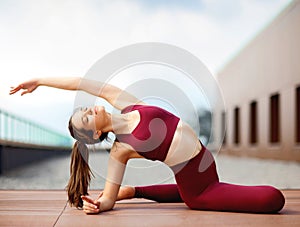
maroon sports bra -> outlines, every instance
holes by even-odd
[[[121,113],[127,113],[138,109],[140,116],[140,121],[136,128],[132,132],[131,134],[116,134],[116,140],[130,145],[141,155],[147,159],[154,160],[164,161],[167,155],[170,146],[179,121],[179,118],[171,113],[159,107],[146,105],[133,105],[127,107],[123,109]]]

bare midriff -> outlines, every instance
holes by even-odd
[[[175,165],[189,160],[196,156],[201,150],[201,144],[194,131],[189,125],[180,120],[178,123],[177,127],[172,140],[168,153],[164,162],[166,164],[169,166],[173,166]]]

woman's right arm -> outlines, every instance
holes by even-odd
[[[36,78],[20,84],[16,87],[12,87],[9,94],[13,94],[21,90],[25,90],[20,94],[22,95],[33,92],[38,86],[46,86],[60,89],[69,90],[81,90],[86,92],[92,95],[100,97],[104,99],[117,109],[121,110],[130,105],[135,104],[146,104],[127,92],[115,86],[101,82],[87,79],[78,77],[51,77],[47,78]]]
[[[10,94],[14,94],[20,90],[25,90],[20,94],[22,95],[33,92],[37,87],[42,86],[46,86],[60,89],[69,90],[78,90],[80,79],[79,77],[65,77],[61,78],[52,77],[48,78],[35,78],[24,82],[15,87],[11,87]]]
[[[84,200],[83,205],[84,212],[88,214],[93,214],[110,210],[114,207],[116,201],[117,201],[119,189],[122,182],[123,177],[128,160],[132,158],[144,158],[133,150],[126,144],[118,142],[114,142],[114,143],[110,152],[110,156],[108,162],[108,167],[106,180],[104,189],[98,199],[94,201],[90,198],[84,195],[82,198]]]

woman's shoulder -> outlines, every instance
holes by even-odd
[[[159,114],[160,115],[174,116],[172,115],[177,116],[172,113],[161,107],[155,105],[145,104],[134,104],[136,105],[131,105],[124,108],[121,112],[123,114],[136,110],[140,111],[141,112],[150,113],[154,113],[154,112]]]
[[[141,109],[147,107],[151,106],[150,105],[142,103],[143,104],[138,103],[140,104],[136,104],[130,105],[121,110],[121,113],[127,113],[132,111]]]

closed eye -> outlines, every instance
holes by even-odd
[[[84,112],[82,117],[81,120],[84,125],[88,123],[89,121],[88,117],[85,115],[89,114],[92,115],[93,113],[92,109],[90,107],[90,109],[86,107],[85,108],[81,108],[81,112],[82,110]]]
[[[82,117],[82,119],[81,119],[83,124],[87,124],[88,122],[88,117],[84,116],[86,117]]]

